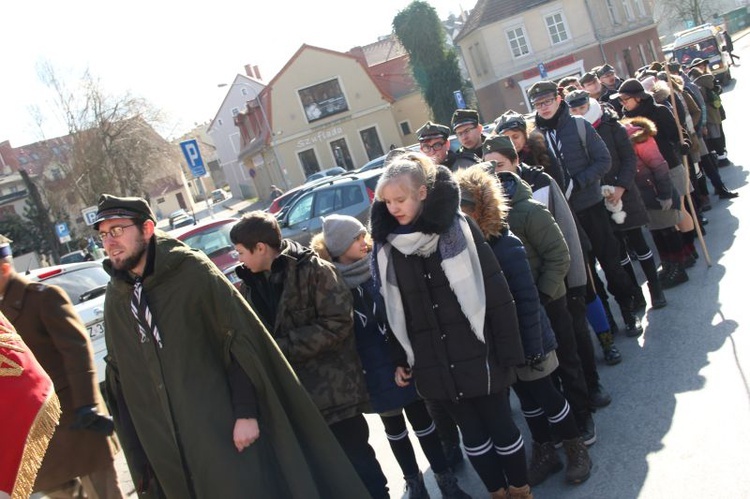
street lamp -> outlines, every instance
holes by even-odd
[[[273,155],[279,169],[286,190],[289,190],[289,185],[288,180],[277,151],[274,137],[275,135],[272,129],[264,107],[259,97],[257,90],[248,84],[241,82],[230,83],[232,84],[220,83],[217,86],[221,88],[229,86],[243,86],[252,89],[255,96],[249,100],[256,103],[261,112],[265,126],[270,136],[270,144]]]

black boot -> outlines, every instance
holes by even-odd
[[[715,189],[715,194],[721,199],[732,199],[738,197],[739,195],[738,193],[729,191],[726,187],[727,186],[722,185],[720,189]]]
[[[639,319],[635,314],[635,309],[633,303],[633,299],[630,299],[628,303],[620,303],[621,314],[625,325],[625,334],[629,337],[638,337],[644,332]]]
[[[682,264],[675,262],[669,262],[668,272],[666,274],[663,279],[660,279],[662,289],[669,289],[683,283],[687,282],[689,278]]]
[[[614,343],[614,337],[612,333],[608,331],[596,334],[597,338],[600,343],[603,352],[605,363],[608,365],[615,365],[620,363],[622,359],[619,351]]]
[[[663,292],[661,284],[658,280],[648,282],[649,289],[651,298],[651,305],[653,309],[659,309],[664,307],[667,305],[667,301]]]

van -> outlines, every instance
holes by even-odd
[[[708,24],[704,24],[691,29],[675,33],[675,41],[672,48],[673,58],[682,65],[687,66],[695,59],[708,59],[710,72],[725,85],[731,81],[731,73],[729,68],[731,60],[728,54],[724,49],[724,40],[719,27]]]

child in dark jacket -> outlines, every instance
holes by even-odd
[[[402,349],[400,361],[395,373],[397,385],[405,386],[413,382],[422,397],[440,402],[452,416],[461,430],[464,448],[470,461],[493,498],[505,497],[532,498],[528,482],[523,439],[511,416],[507,389],[515,380],[515,366],[525,363],[513,300],[499,264],[475,224],[459,213],[459,189],[448,168],[436,165],[422,153],[406,153],[392,162],[379,179],[371,212],[375,275],[385,302],[389,323]]]
[[[419,398],[413,385],[399,387],[394,380],[395,365],[391,357],[391,350],[396,339],[390,334],[382,298],[376,289],[370,269],[371,241],[364,226],[354,217],[343,215],[332,215],[322,219],[323,232],[316,235],[311,242],[311,246],[321,258],[332,263],[341,274],[346,285],[350,288],[353,298],[355,340],[363,368],[372,407],[381,417],[391,449],[403,473],[410,499],[429,497],[409,438],[404,415],[408,418],[435,475],[436,480],[444,498],[466,499],[470,498],[458,485],[445,457],[437,431],[423,401]]]
[[[535,485],[545,480],[549,475],[563,468],[554,447],[551,428],[563,439],[568,463],[565,479],[571,483],[581,483],[589,478],[591,467],[591,462],[570,407],[564,396],[556,389],[550,376],[558,365],[555,349],[557,342],[548,318],[540,303],[539,295],[523,244],[509,229],[507,218],[509,208],[496,177],[488,172],[481,164],[455,173],[461,192],[461,209],[476,221],[502,268],[514,298],[527,365],[516,368],[518,379],[513,388],[519,398],[524,416],[534,439],[529,474],[530,485]]]

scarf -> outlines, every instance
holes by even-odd
[[[384,298],[389,323],[393,332],[406,354],[409,365],[413,366],[415,357],[408,335],[404,307],[391,257],[391,249],[395,248],[404,254],[426,257],[438,250],[441,260],[441,267],[475,336],[484,343],[484,328],[486,303],[482,269],[469,224],[461,215],[457,214],[449,230],[441,234],[425,234],[420,232],[400,233],[393,233],[388,236],[386,243],[375,243],[374,274],[380,285],[381,294]]]
[[[599,125],[603,114],[603,110],[599,102],[595,100],[590,98],[589,101],[590,106],[588,110],[583,117],[597,129]]]
[[[365,282],[372,276],[370,267],[369,256],[361,259],[351,264],[343,264],[334,262],[334,266],[338,269],[342,276],[347,287],[351,289],[356,287]]]

